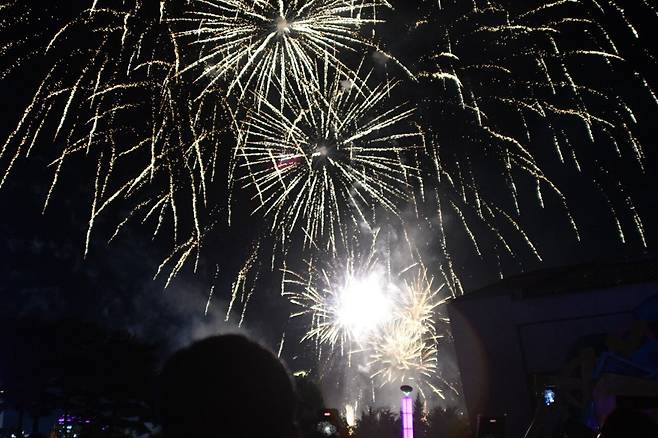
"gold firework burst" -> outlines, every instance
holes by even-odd
[[[386,107],[386,100],[396,87],[396,83],[384,82],[372,88],[358,85],[356,81],[325,71],[319,85],[307,84],[304,93],[292,93],[283,109],[265,101],[262,108],[249,114],[242,128],[243,140],[238,153],[244,161],[245,176],[240,179],[257,194],[253,195],[260,205],[255,210],[271,217],[272,229],[286,236],[296,231],[303,231],[306,245],[335,251],[341,242],[346,248],[348,237],[346,227],[369,223],[375,209],[380,208],[393,215],[397,214],[399,204],[410,199],[409,190],[418,177],[416,165],[406,163],[404,158],[422,145],[422,133],[409,123],[414,110],[403,104]]]
[[[175,20],[187,28],[176,33],[186,43],[199,47],[199,56],[188,64],[184,71],[195,70],[197,79],[207,81],[203,94],[226,88],[228,95],[236,91],[241,99],[249,92],[256,92],[257,96],[267,99],[275,89],[284,101],[289,82],[312,82],[318,79],[314,67],[318,59],[325,59],[336,71],[351,72],[350,68],[341,60],[340,54],[376,47],[360,33],[364,26],[378,23],[377,10],[391,5],[385,0],[317,0],[311,1],[289,0],[194,0],[188,17]]]

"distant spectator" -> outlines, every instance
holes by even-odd
[[[654,421],[648,416],[640,412],[626,409],[616,409],[608,416],[601,430],[599,438],[654,438],[658,437],[658,427]]]
[[[297,438],[294,415],[296,402],[292,382],[284,366],[271,352],[242,336],[228,335],[208,338],[179,351],[172,356],[165,365],[161,378],[160,406],[164,438],[257,438],[273,437],[280,438]]]

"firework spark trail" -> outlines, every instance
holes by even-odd
[[[353,71],[341,59],[341,54],[361,52],[365,49],[378,49],[373,43],[363,37],[361,31],[365,26],[380,23],[376,16],[379,9],[392,7],[386,0],[349,1],[345,0],[320,0],[309,2],[298,0],[277,1],[273,0],[195,0],[187,17],[173,20],[186,29],[176,32],[177,37],[192,46],[198,46],[200,52],[198,59],[194,59],[180,72],[197,71],[196,80],[207,82],[200,97],[208,93],[220,92],[231,94],[235,89],[241,101],[250,92],[263,99],[269,98],[272,91],[278,91],[281,101],[285,100],[291,82],[316,82],[318,78],[314,67],[318,59],[326,59],[335,70],[351,75]]]
[[[193,255],[198,263],[202,238],[210,222],[205,216],[217,208],[208,204],[207,184],[214,179],[218,152],[217,135],[224,130],[208,122],[209,118],[217,122],[223,110],[221,102],[191,105],[185,86],[176,77],[179,60],[176,43],[167,23],[151,13],[164,14],[165,5],[156,13],[137,0],[132,7],[119,6],[114,9],[99,1],[54,32],[41,56],[56,58],[16,127],[4,143],[0,153],[3,169],[1,187],[19,159],[28,156],[44,132],[52,132],[56,142],[61,148],[51,166],[54,170],[53,180],[44,203],[45,211],[67,164],[80,159],[96,160],[92,202],[84,254],[88,252],[93,228],[99,216],[116,203],[130,207],[126,219],[119,224],[113,237],[134,217],[143,223],[157,216],[154,237],[164,229],[172,229],[174,251],[164,262],[173,262],[173,274],[178,272]],[[90,47],[70,49],[83,39]],[[164,227],[168,219],[172,226]]]
[[[606,137],[619,158],[631,157],[642,171],[647,157],[634,132],[640,114],[614,90],[597,86],[594,78],[582,77],[573,66],[581,63],[598,67],[602,76],[624,64],[624,49],[598,17],[611,9],[636,40],[645,33],[614,0],[538,1],[535,9],[518,13],[504,9],[495,1],[475,2],[465,14],[439,15],[450,7],[431,2],[432,13],[412,26],[418,31],[430,26],[433,35],[446,35],[409,70],[388,53],[383,57],[396,63],[406,79],[419,77],[433,85],[423,112],[391,101],[398,92],[398,82],[386,80],[372,87],[375,75],[360,61],[368,50],[384,53],[364,31],[384,24],[379,15],[392,7],[386,0],[341,1],[195,0],[186,15],[174,16],[166,0],[149,9],[150,2],[94,0],[91,7],[55,31],[35,49],[25,37],[0,44],[0,54],[14,54],[21,63],[39,56],[49,68],[26,109],[0,149],[1,187],[17,164],[45,137],[59,147],[52,162],[53,180],[44,203],[45,210],[71,163],[86,159],[94,163],[85,254],[89,249],[94,225],[111,207],[129,207],[111,239],[131,220],[154,225],[153,239],[170,231],[173,250],[157,270],[170,283],[188,263],[196,271],[205,240],[217,221],[231,221],[232,202],[248,204],[250,194],[270,229],[257,242],[233,282],[226,320],[236,313],[242,326],[259,280],[263,254],[270,256],[272,271],[283,261],[282,293],[312,321],[306,338],[315,343],[319,362],[345,355],[350,366],[354,354],[365,356],[372,380],[381,385],[417,378],[425,396],[444,395],[437,379],[440,295],[423,263],[415,280],[398,273],[389,257],[356,257],[353,246],[383,220],[401,226],[412,260],[423,259],[404,226],[420,224],[438,234],[440,253],[439,270],[452,297],[465,292],[449,233],[464,232],[476,255],[483,259],[493,256],[502,278],[502,255],[520,264],[517,241],[539,262],[543,255],[524,226],[526,185],[542,210],[557,201],[578,240],[581,230],[570,209],[568,193],[552,178],[534,145],[539,134],[551,139],[558,160],[585,174],[596,160],[577,146]],[[603,184],[608,171],[602,165],[595,182],[611,213],[619,240],[628,241],[634,230],[646,248],[648,232],[630,191],[620,182]],[[299,235],[311,260],[306,275],[293,274],[290,245]],[[347,254],[343,266],[321,269],[314,266],[322,253]],[[364,298],[380,305],[365,322],[353,310]],[[0,23],[2,36],[27,23],[20,19]],[[217,205],[212,189],[226,185],[228,200]],[[648,81],[638,73],[633,79],[657,102]],[[613,187],[622,203],[618,206],[601,187]],[[2,16],[21,2],[0,5]],[[0,79],[18,67],[2,66]],[[221,132],[238,138],[228,145]],[[416,216],[410,221],[404,216],[408,209]],[[654,18],[656,9],[644,2]],[[219,179],[228,173],[228,185]],[[625,211],[629,225],[620,218]]]
[[[44,204],[46,208],[69,160],[83,154],[97,160],[86,250],[97,218],[115,204],[136,200],[152,187],[151,201],[139,201],[127,217],[147,213],[137,221],[157,218],[154,235],[171,227],[175,251],[169,260],[177,273],[188,259],[198,261],[208,217],[216,209],[209,205],[208,185],[214,180],[220,150],[216,133],[224,99],[206,93],[233,91],[258,97],[262,111],[252,111],[242,123],[239,108],[229,108],[231,124],[242,146],[233,150],[229,174],[250,173],[243,181],[258,193],[259,213],[269,217],[284,253],[288,235],[294,227],[301,230],[310,249],[336,248],[347,241],[345,227],[373,221],[372,204],[379,203],[392,215],[408,200],[410,181],[417,179],[423,194],[411,200],[417,216],[423,216],[423,202],[436,183],[414,177],[426,157],[416,156],[414,166],[400,166],[407,151],[397,145],[416,133],[394,131],[413,114],[396,104],[368,119],[393,88],[389,83],[370,90],[361,68],[348,68],[341,60],[345,55],[376,48],[363,34],[364,28],[382,24],[380,12],[392,7],[384,0],[354,2],[326,0],[311,3],[233,0],[195,1],[185,16],[170,15],[167,1],[152,11],[139,0],[131,6],[119,6],[100,0],[47,38],[44,55],[58,57],[0,153],[4,170],[1,186],[20,159],[28,155],[43,133],[52,131],[63,150],[52,164],[55,176]],[[482,139],[465,138],[463,152],[454,154],[439,140],[438,150],[431,150],[429,161],[435,163],[439,191],[446,187],[457,195],[440,203],[458,216],[477,254],[485,258],[489,251],[479,240],[483,226],[493,234],[498,247],[513,252],[499,222],[512,226],[539,260],[539,252],[521,225],[519,173],[533,178],[538,204],[543,207],[550,192],[558,198],[578,239],[579,229],[569,210],[568,198],[545,172],[532,147],[532,125],[542,118],[553,135],[561,162],[563,148],[581,171],[588,161],[569,144],[569,135],[555,133],[558,120],[576,120],[591,140],[602,130],[613,140],[619,156],[628,144],[639,166],[644,166],[645,153],[631,131],[637,122],[632,108],[616,96],[609,112],[600,112],[600,102],[611,102],[607,92],[582,85],[569,69],[570,61],[602,60],[612,68],[624,58],[608,31],[588,9],[612,10],[637,33],[625,12],[614,2],[563,1],[539,2],[536,8],[516,15],[491,2],[475,4],[472,11],[447,21],[426,18],[416,23],[416,28],[439,22],[446,37],[434,59],[435,66],[420,73],[455,93],[440,103],[443,108],[456,107],[455,115],[480,130]],[[476,148],[487,142],[512,207],[490,200],[481,187],[493,185],[472,165],[479,160]],[[368,149],[353,146],[339,159],[308,148],[316,140],[351,143],[369,140]],[[582,45],[567,43],[561,36],[570,25],[587,29]],[[447,252],[443,269],[453,293],[462,291]],[[642,221],[629,193],[624,202],[644,243]],[[519,124],[511,130],[497,122],[498,112],[518,113]],[[96,35],[89,47],[75,46],[82,28]],[[31,14],[1,22],[2,30],[13,30]],[[198,71],[198,86],[182,82],[183,72]],[[151,113],[151,119],[142,128],[134,123],[136,113]],[[149,160],[143,167],[128,165],[148,151]],[[475,59],[463,48],[469,44],[482,48]],[[518,59],[538,66],[519,73]],[[27,39],[21,38],[5,46],[25,46]],[[12,11],[19,2],[4,4],[2,12]],[[230,179],[229,218],[232,199],[237,199]],[[334,70],[335,81],[326,81],[327,70]],[[645,78],[637,78],[656,100]],[[125,167],[131,168],[132,177],[119,176]],[[486,41],[495,41],[500,50],[491,50]],[[335,93],[340,77],[342,92]],[[644,2],[654,17],[656,10]],[[488,80],[473,80],[483,74]]]
[[[214,273],[213,283],[210,289],[207,302],[205,307],[204,314],[207,317],[208,313],[214,293],[218,276],[219,276],[219,272],[220,270],[219,265],[216,265],[215,274]]]
[[[243,265],[238,275],[231,288],[231,298],[226,312],[225,321],[229,321],[236,302],[239,297],[243,306],[240,318],[239,326],[242,326],[248,305],[255,288],[258,278],[259,272],[257,269],[259,255],[262,242],[258,241],[253,244],[251,252],[249,256]],[[251,279],[251,287],[248,286]]]
[[[440,337],[438,319],[443,311],[439,310],[446,302],[448,298],[442,296],[442,287],[434,287],[434,281],[423,264],[415,262],[394,272],[390,272],[391,256],[383,257],[379,233],[375,233],[371,246],[365,253],[348,255],[346,264],[339,263],[323,269],[309,261],[307,274],[299,274],[289,271],[285,272],[284,296],[300,311],[292,314],[291,318],[306,317],[312,322],[303,339],[315,342],[318,351],[326,346],[336,355],[346,356],[348,363],[352,363],[352,356],[357,355],[363,356],[373,382],[380,387],[393,383],[414,381],[426,399],[433,394],[443,398],[442,378],[437,370],[439,355],[437,342]],[[362,312],[366,302],[369,310],[367,319]]]
[[[441,336],[438,332],[436,319],[440,308],[447,302],[447,298],[442,298],[440,294],[442,287],[434,288],[434,278],[429,276],[426,266],[414,266],[414,270],[418,271],[412,280],[404,280],[396,314],[393,321],[384,328],[377,338],[371,342],[369,364],[372,370],[371,378],[382,387],[391,383],[400,384],[413,381],[424,399],[429,396],[425,392],[429,390],[444,399],[443,391],[430,383],[438,377],[441,381],[437,368],[439,357],[437,342]]]
[[[557,204],[578,241],[581,232],[569,204],[569,195],[548,170],[537,137],[548,137],[550,151],[561,165],[591,178],[612,216],[616,234],[625,243],[636,234],[644,247],[649,245],[647,228],[629,188],[581,144],[610,143],[615,157],[633,162],[642,173],[648,159],[635,131],[642,114],[612,87],[618,66],[626,67],[624,46],[607,27],[610,12],[635,41],[646,38],[644,29],[614,0],[536,0],[530,10],[510,11],[494,0],[437,4],[436,0],[420,2],[431,11],[409,28],[442,38],[418,59],[400,60],[380,49],[382,16],[393,8],[386,0],[196,0],[188,2],[187,14],[177,15],[173,2],[95,0],[68,24],[53,20],[34,39],[23,34],[34,14],[17,13],[18,1],[0,5],[0,36],[17,36],[0,44],[0,54],[19,62],[0,66],[1,79],[36,60],[47,66],[32,98],[0,149],[0,189],[14,169],[41,143],[55,144],[52,182],[43,205],[48,208],[63,178],[82,160],[93,162],[88,177],[92,189],[84,253],[89,252],[94,226],[109,209],[127,207],[110,241],[132,220],[153,226],[152,238],[169,238],[173,249],[157,269],[168,285],[189,264],[196,272],[207,237],[219,222],[230,224],[234,203],[261,217],[268,228],[255,242],[232,284],[226,316],[243,326],[267,257],[272,271],[283,265],[281,294],[300,310],[290,317],[311,320],[305,339],[315,344],[318,362],[365,366],[374,387],[414,380],[425,398],[442,397],[455,386],[440,374],[443,295],[429,272],[441,273],[446,295],[457,296],[465,291],[451,234],[464,233],[477,258],[494,260],[502,279],[507,258],[521,267],[518,245],[540,263],[543,255],[524,225],[528,189],[541,210]],[[406,268],[393,259],[390,242],[381,256],[376,230],[384,223],[403,229]],[[438,236],[439,261],[431,268],[422,264],[423,253],[407,230],[419,227]],[[398,102],[399,82],[387,79],[372,85],[381,74],[402,76],[408,84],[424,86],[420,111]],[[631,77],[655,104],[658,100],[648,81],[638,72]],[[311,260],[305,274],[295,274],[299,248]],[[578,65],[591,65],[607,84],[583,75]],[[360,257],[357,248],[369,233],[375,234],[370,248]],[[279,345],[279,356],[291,334],[286,327]],[[654,5],[642,0],[649,17],[657,17]],[[338,261],[322,270],[323,255]],[[205,309],[207,314],[216,290],[213,283]],[[383,68],[390,59],[398,69]],[[360,310],[372,308],[367,319]]]
[[[302,93],[291,93],[283,110],[265,101],[261,110],[249,113],[242,129],[246,136],[239,152],[244,162],[242,166],[248,174],[240,178],[246,186],[255,189],[254,197],[260,205],[255,211],[271,217],[272,231],[288,236],[301,227],[306,246],[335,250],[345,245],[348,237],[347,227],[369,222],[372,208],[378,205],[390,214],[397,214],[399,204],[410,200],[409,189],[418,178],[417,169],[402,162],[402,157],[420,146],[422,134],[407,123],[414,111],[403,104],[381,109],[396,83],[385,82],[373,88],[355,85],[345,86],[345,80],[337,74],[318,87]]]
[[[428,5],[426,17],[416,23],[416,28],[431,27],[434,35],[435,22],[444,25],[445,39],[437,44],[432,66],[421,64],[418,76],[434,84],[436,96],[426,109],[431,112],[439,101],[443,108],[427,126],[435,145],[430,151],[439,182],[424,185],[437,187],[440,192],[435,198],[440,218],[446,214],[442,209],[450,208],[449,215],[456,215],[479,257],[488,257],[492,253],[484,241],[495,242],[516,260],[516,251],[500,228],[507,222],[540,261],[541,256],[530,236],[523,230],[520,197],[524,196],[517,180],[533,178],[537,203],[543,210],[550,195],[557,198],[577,240],[581,239],[578,221],[572,215],[568,195],[546,170],[542,152],[535,147],[537,133],[546,130],[551,133],[560,162],[566,162],[562,151],[567,151],[580,173],[585,173],[584,166],[594,163],[601,179],[611,174],[601,171],[597,160],[585,160],[573,146],[585,141],[610,144],[621,159],[623,146],[630,150],[639,170],[644,173],[646,157],[634,131],[637,119],[625,96],[609,89],[608,85],[598,86],[573,66],[592,65],[600,75],[619,76],[618,67],[628,68],[621,49],[599,17],[601,12],[610,11],[620,17],[635,38],[639,33],[622,9],[613,0],[600,3],[576,0],[536,2],[537,8],[515,14],[496,2],[474,2],[472,8],[456,2],[437,8]],[[620,197],[626,199],[624,206],[613,206],[605,196],[603,200],[613,217],[618,217],[620,209],[626,208],[642,244],[646,244],[644,227],[631,197],[624,196],[619,184]],[[449,244],[444,238],[445,278],[451,290],[459,285],[449,279],[459,277],[451,265]],[[637,71],[634,78],[655,102],[655,95],[644,78]],[[444,134],[461,125],[463,133],[457,142]],[[440,221],[440,234],[453,233]],[[655,9],[646,4],[655,18]],[[509,202],[499,197],[504,192]],[[617,233],[624,242],[624,233]],[[487,237],[487,227],[493,238]],[[573,37],[576,30],[581,38]]]

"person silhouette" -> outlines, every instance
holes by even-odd
[[[258,437],[297,438],[298,434],[295,422],[296,397],[291,378],[284,366],[271,352],[243,336],[237,335],[224,335],[207,338],[178,351],[165,363],[160,378],[159,405],[163,438],[253,438]]]

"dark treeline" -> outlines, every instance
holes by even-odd
[[[97,324],[71,319],[53,321],[33,317],[0,320],[0,412],[7,409],[16,413],[0,432],[0,437],[21,436],[21,431],[31,431],[30,437],[39,438],[48,436],[54,423],[58,438],[72,437],[93,438],[99,437],[118,438],[138,436],[158,436],[156,403],[158,370],[164,351],[157,343],[147,343],[124,331],[110,331]],[[467,438],[471,436],[466,418],[454,409],[434,408],[426,412],[418,398],[414,406],[414,426],[416,438]],[[400,438],[401,426],[399,414],[390,410],[368,408],[353,428],[348,428],[344,419],[337,419],[337,436],[349,436],[357,438]],[[320,414],[326,407],[321,391],[313,380],[304,376],[294,378],[298,397],[298,422],[303,438],[327,437],[317,428],[322,419]],[[50,422],[47,428],[39,419],[48,418]],[[256,407],[253,411],[255,422],[258,415]]]
[[[419,397],[414,404],[414,438],[472,438],[467,418],[459,413],[457,408],[434,407],[428,411],[425,411]],[[358,438],[399,438],[401,434],[401,422],[398,414],[386,409],[369,409],[362,413],[362,418],[358,420],[351,436]]]
[[[26,429],[32,430],[33,436],[45,436],[49,430],[39,430],[39,418],[56,416],[73,425],[86,437],[121,437],[148,432],[148,425],[155,421],[154,393],[158,352],[154,345],[149,345],[124,332],[108,331],[95,324],[74,320],[49,321],[28,318],[0,321],[0,385],[3,407],[17,412],[16,423],[2,432],[6,434],[17,433]],[[32,424],[25,424],[29,417]]]

